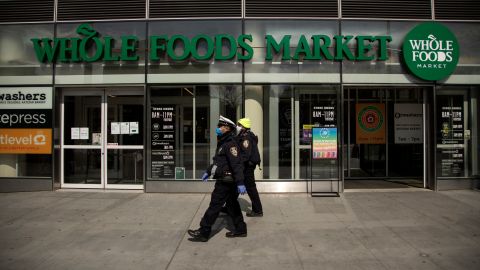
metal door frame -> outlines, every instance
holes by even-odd
[[[107,159],[109,150],[128,149],[139,149],[144,150],[144,144],[140,145],[108,145],[107,139],[108,102],[108,95],[138,95],[143,96],[144,94],[143,88],[133,89],[120,89],[102,88],[88,89],[74,88],[72,89],[64,88],[61,98],[60,141],[60,167],[61,188],[72,188],[95,189],[144,189],[145,175],[143,178],[142,183],[137,185],[131,184],[108,184],[108,172]],[[100,145],[65,145],[65,127],[64,123],[65,119],[65,96],[101,96],[101,102],[100,106],[101,110],[101,132],[102,136]],[[81,184],[65,183],[64,172],[65,160],[64,149],[100,149],[101,163],[100,184]],[[142,114],[142,122],[146,116]],[[143,172],[144,167],[143,165],[142,170]],[[142,99],[142,105],[144,100]]]

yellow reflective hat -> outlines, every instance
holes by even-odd
[[[239,122],[237,123],[248,129],[252,128],[251,127],[251,122],[250,118],[244,118],[240,119],[236,122]]]

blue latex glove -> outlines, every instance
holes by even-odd
[[[203,179],[201,180],[205,182],[208,181],[209,175],[207,172],[203,172],[205,173],[203,174],[201,179]]]
[[[238,185],[238,193],[242,195],[246,193],[246,189],[245,185]]]

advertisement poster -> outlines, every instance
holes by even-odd
[[[0,87],[0,108],[5,109],[18,109],[22,110],[27,109],[33,109],[38,110],[45,109],[52,110],[52,87]]]
[[[311,124],[303,124],[302,129],[302,144],[310,144],[312,141],[312,128],[317,127],[336,127],[336,120],[335,107],[330,105],[322,106],[324,105],[314,105],[312,107]]]
[[[394,104],[394,128],[395,144],[421,144],[423,141],[423,109],[422,104]]]
[[[52,87],[0,87],[0,154],[51,154],[52,138]]]
[[[337,128],[312,128],[312,137],[313,141],[312,142],[313,146],[312,147],[312,151],[313,159],[337,159]]]
[[[23,129],[16,128],[12,129],[0,129],[0,154],[51,154],[52,129]]]
[[[437,141],[439,142],[437,145],[437,159],[439,163],[437,166],[438,175],[442,177],[455,177],[464,176],[464,161],[465,157],[464,130],[463,100],[463,96],[442,96],[438,98],[437,109],[438,114],[437,117],[437,128],[439,129]]]
[[[151,147],[152,151],[151,158],[152,178],[175,178],[175,135],[175,105],[152,105],[151,112]]]
[[[361,103],[356,105],[356,144],[386,144],[385,128],[386,124],[385,105],[378,103]]]

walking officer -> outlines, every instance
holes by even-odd
[[[199,242],[205,242],[209,240],[211,229],[215,222],[224,204],[226,204],[228,214],[232,218],[235,229],[226,233],[226,237],[247,237],[247,227],[243,217],[238,199],[239,193],[243,195],[247,192],[244,183],[244,177],[243,173],[244,169],[239,147],[235,138],[236,124],[228,118],[221,116],[216,129],[217,139],[217,146],[213,162],[206,171],[202,177],[202,181],[207,181],[211,175],[216,181],[214,189],[211,195],[211,200],[209,206],[200,222],[200,228],[196,230],[188,230],[188,234],[191,236],[190,241]]]
[[[245,213],[249,217],[259,217],[263,216],[263,210],[259,195],[256,186],[254,172],[256,165],[260,166],[261,161],[258,146],[258,137],[250,130],[251,126],[251,122],[250,118],[242,118],[237,121],[237,130],[238,134],[237,137],[238,143],[241,149],[242,156],[244,163],[244,180],[247,192],[250,198],[252,206],[252,211]]]

